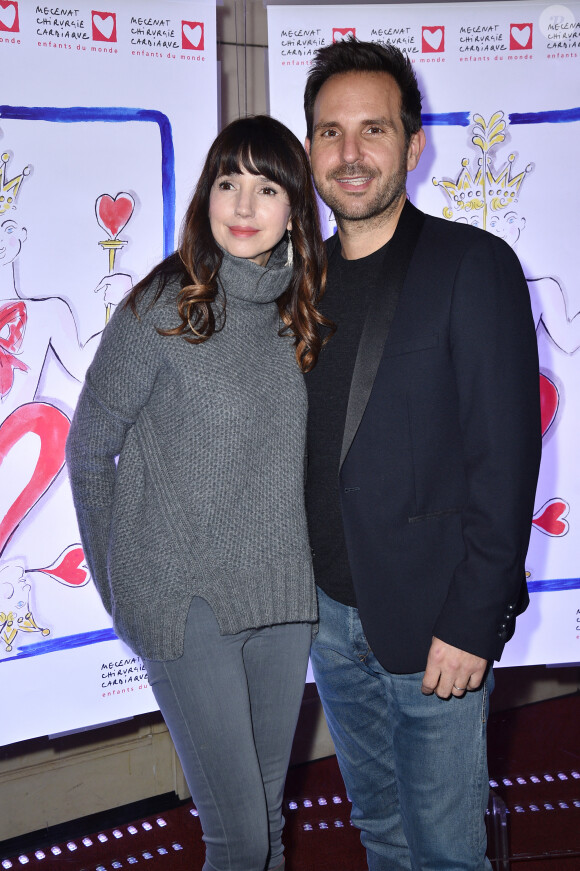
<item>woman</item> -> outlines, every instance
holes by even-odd
[[[258,871],[283,867],[281,802],[287,765],[302,694],[316,605],[303,500],[306,399],[301,372],[314,366],[320,347],[317,326],[325,322],[314,306],[325,279],[325,262],[307,159],[297,138],[278,121],[261,116],[234,121],[219,135],[211,147],[185,219],[178,252],[156,267],[133,291],[107,327],[83,389],[68,440],[67,455],[74,498],[87,561],[117,632],[145,661],[151,685],[178,751],[202,824],[206,846],[205,871]]]

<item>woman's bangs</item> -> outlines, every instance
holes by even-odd
[[[291,179],[284,170],[282,162],[274,147],[262,137],[254,137],[252,142],[246,139],[236,144],[237,148],[224,149],[220,157],[218,176],[243,173],[244,169],[251,174],[264,177],[280,185],[288,192]]]
[[[244,159],[243,146],[240,146],[236,149],[224,149],[220,155],[217,173],[217,176],[239,174],[246,168],[246,160]]]

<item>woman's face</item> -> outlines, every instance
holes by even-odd
[[[234,256],[249,259],[264,267],[274,247],[281,239],[287,229],[291,229],[291,207],[286,191],[278,184],[258,175],[253,175],[244,169],[241,173],[218,176],[211,189],[209,204],[209,219],[212,233],[215,239],[226,251]]]

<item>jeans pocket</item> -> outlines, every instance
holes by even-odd
[[[490,663],[488,672],[484,680],[482,690],[482,705],[481,712],[482,724],[486,724],[489,714],[489,700],[490,694],[493,690],[495,684],[492,665]]]

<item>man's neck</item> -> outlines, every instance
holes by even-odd
[[[406,200],[406,193],[404,193],[394,207],[386,213],[364,220],[347,220],[341,219],[337,221],[338,233],[341,245],[343,258],[350,260],[360,259],[373,253],[385,245],[393,236]]]

